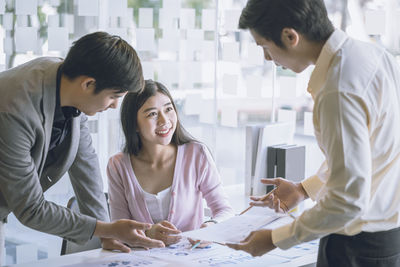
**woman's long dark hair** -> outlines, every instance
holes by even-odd
[[[137,156],[142,147],[142,142],[138,133],[137,120],[138,111],[149,98],[153,96],[158,92],[167,96],[170,100],[177,115],[177,122],[175,131],[171,140],[171,144],[180,145],[194,141],[196,141],[183,127],[180,122],[176,106],[167,88],[160,83],[152,80],[146,80],[145,85],[143,90],[139,92],[128,92],[125,96],[121,106],[121,123],[125,138],[125,144],[123,150],[126,153]]]

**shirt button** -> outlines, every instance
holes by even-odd
[[[174,191],[170,194],[173,196],[177,195],[176,194]]]
[[[170,214],[173,214],[175,212],[172,210],[171,209]]]

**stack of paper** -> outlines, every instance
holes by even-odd
[[[241,241],[247,237],[251,232],[257,230],[266,225],[282,217],[284,215],[275,214],[277,215],[266,216],[250,215],[246,215],[236,216],[229,219],[225,221],[208,227],[182,233],[181,235],[192,239],[197,240],[209,241],[218,243],[222,244],[229,243],[237,243]]]

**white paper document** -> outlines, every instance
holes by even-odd
[[[132,266],[161,267],[167,265],[168,262],[147,257],[140,257],[135,254],[119,253],[114,256],[104,258],[100,260],[90,261],[82,263],[77,264],[67,265],[64,267],[112,267],[123,266],[127,267]]]
[[[209,245],[204,248],[198,248],[191,250],[192,245],[186,240],[169,246],[165,248],[157,248],[144,251],[135,251],[133,254],[142,258],[161,260],[170,264],[167,266],[185,266],[218,267],[241,266],[266,266],[266,262],[270,265],[283,263],[289,261],[288,257],[284,257],[269,255],[267,254],[262,257],[253,257],[249,254],[243,251],[236,251],[225,246],[214,244]]]
[[[251,232],[256,230],[276,220],[283,215],[258,216],[260,215],[246,215],[235,216],[227,220],[220,223],[196,230],[184,232],[180,235],[197,240],[210,241],[223,244],[228,243],[238,243],[247,237]]]
[[[130,253],[115,253],[96,259],[88,259],[76,264],[67,265],[64,267],[113,267],[144,266],[148,267],[155,266],[159,267],[166,266],[215,267],[228,267],[235,266],[258,267],[272,266],[284,263],[289,263],[294,259],[310,254],[316,254],[318,250],[318,241],[314,241],[302,244],[288,250],[284,251],[276,249],[260,257],[253,257],[249,254],[243,251],[237,251],[218,244],[212,244],[203,248],[198,248],[191,250],[192,245],[186,240],[182,241],[164,248],[156,248],[148,250],[136,250]]]
[[[290,264],[292,260],[311,254],[316,255],[318,250],[318,241],[313,241],[298,245],[288,250],[275,249],[268,253],[260,257],[253,257],[249,254],[243,251],[237,251],[221,245],[213,243],[203,248],[190,249],[193,247],[186,238],[179,243],[173,244],[164,248],[156,248],[147,250],[137,249],[130,253],[108,253],[100,258],[88,258],[83,260],[76,264],[67,265],[66,267],[95,267],[140,266],[181,267],[185,266],[196,267],[232,267],[236,266],[257,267],[273,266],[279,264],[286,263],[286,266],[299,266]],[[238,216],[216,225],[225,225],[224,230],[226,227],[230,237],[237,228],[241,231],[246,227],[256,227],[266,222],[268,227],[276,228],[293,220],[288,216],[275,216],[274,212],[271,217],[270,212],[268,215],[261,216],[257,215],[247,215]],[[212,226],[202,229],[212,229]],[[267,223],[271,220],[274,220],[270,223]],[[225,224],[230,221],[229,225]]]

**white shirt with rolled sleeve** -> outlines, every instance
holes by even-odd
[[[318,173],[302,182],[303,186],[310,198],[317,201],[314,207],[306,211],[293,222],[272,231],[272,242],[280,248],[287,249],[299,243],[323,237],[332,233],[347,235],[354,235],[363,231],[372,232],[389,230],[400,226],[400,70],[396,61],[389,53],[375,45],[351,39],[343,31],[335,30],[322,49],[309,82],[308,90],[314,99],[313,121],[317,141],[326,158]]]

